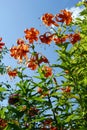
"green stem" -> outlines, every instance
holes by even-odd
[[[58,126],[58,124],[55,113],[53,109],[52,103],[50,97],[48,95],[48,100],[50,104],[53,115],[56,125],[57,128]]]

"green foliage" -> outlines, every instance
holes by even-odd
[[[49,130],[54,130],[54,128],[60,130],[86,130],[87,128],[87,26],[87,8],[84,4],[84,2],[80,2],[76,5],[78,6],[84,6],[84,7],[83,11],[79,14],[84,17],[83,19],[77,18],[75,22],[73,24],[73,22],[69,25],[68,26],[62,23],[57,31],[54,29],[58,38],[61,38],[67,34],[67,32],[71,34],[79,32],[81,38],[78,42],[78,40],[74,43],[71,42],[73,41],[68,40],[62,43],[59,43],[55,45],[57,50],[53,50],[57,53],[57,57],[56,63],[50,64],[48,62],[45,58],[45,62],[40,60],[43,56],[39,57],[35,51],[35,45],[30,45],[30,49],[32,49],[31,54],[33,54],[32,56],[36,55],[37,56],[33,58],[33,60],[37,60],[38,58],[38,61],[34,61],[34,63],[38,64],[38,67],[33,76],[32,75],[26,71],[30,68],[28,68],[21,65],[21,67],[17,67],[15,70],[17,69],[17,75],[13,77],[11,80],[14,84],[14,87],[16,86],[16,90],[11,84],[7,82],[8,83],[0,83],[0,99],[2,103],[7,98],[8,102],[7,106],[1,106],[0,113],[0,121],[2,121],[1,125],[6,124],[6,126],[0,126],[1,129],[6,130],[41,130],[45,129],[44,127]],[[3,54],[4,56],[3,49],[0,55],[0,74],[8,73],[5,66],[2,62]],[[49,65],[49,69],[48,67],[46,71],[42,68]],[[48,71],[52,66],[52,73]],[[18,78],[16,82],[14,82],[16,77]]]

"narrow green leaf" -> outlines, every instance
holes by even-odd
[[[2,92],[6,91],[6,88],[0,87],[0,92]]]

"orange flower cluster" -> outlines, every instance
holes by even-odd
[[[38,66],[38,64],[37,59],[38,61],[37,57],[38,58],[36,54],[35,56],[31,56],[30,60],[27,62],[27,66],[32,70],[36,70]]]
[[[65,21],[66,25],[69,25],[72,21],[72,13],[64,9],[65,10],[61,10],[61,13],[55,15],[55,16],[52,14],[47,13],[42,16],[42,20],[45,25],[50,26],[52,25],[59,26],[57,22],[61,22],[64,23]],[[53,20],[54,18],[55,20],[56,21]]]
[[[17,42],[18,46],[13,46],[10,50],[10,55],[16,59],[18,59],[20,63],[21,61],[22,63],[22,59],[25,58],[27,61],[28,57],[27,54],[29,51],[29,45],[25,44],[26,43],[22,40],[18,40]]]
[[[0,49],[2,49],[5,44],[6,43],[1,42],[2,40],[1,36],[0,38]]]
[[[42,88],[38,87],[37,92],[41,94],[42,94],[43,91]]]
[[[79,33],[74,33],[76,34],[70,34],[69,37],[71,43],[74,44],[78,41],[82,39],[81,38]]]
[[[47,66],[43,66],[42,69],[42,71],[45,77],[47,78],[51,76],[52,76],[52,68],[51,68]]]
[[[53,126],[49,129],[52,130],[58,130],[58,128],[57,127],[53,127]]]
[[[42,130],[46,130],[48,129],[44,127],[42,128],[40,129]]]
[[[39,36],[39,38],[42,43],[49,44],[53,41],[52,40],[57,44],[61,44],[64,43],[68,38],[72,44],[74,44],[81,39],[81,38],[79,33],[71,34],[67,35],[69,34],[67,34],[64,36],[59,37],[55,35],[57,34],[52,34],[49,32],[48,32],[44,33],[44,34]]]
[[[52,127],[48,130],[57,130],[59,129],[56,127]],[[44,127],[40,129],[43,130],[47,130],[49,129],[45,127]]]
[[[62,91],[67,93],[71,92],[71,87],[69,86],[65,87],[67,88],[62,88]]]
[[[13,70],[8,70],[8,72],[7,72],[10,77],[16,77],[17,75],[17,70],[15,69]]]
[[[38,62],[38,64],[41,64],[42,62],[47,63],[49,63],[48,59],[44,56],[41,56]]]
[[[44,97],[49,95],[50,93],[50,91],[49,90],[45,92],[42,88],[38,87],[37,90],[38,93],[41,94],[41,97]]]
[[[62,9],[60,14],[56,14],[56,18],[55,16],[57,22],[61,22],[64,23],[65,21],[66,25],[69,25],[72,21],[72,13],[64,9],[63,11]]]
[[[64,42],[65,42],[68,37],[68,35],[61,37],[57,37],[53,39],[56,44],[60,44]]]
[[[53,121],[53,119],[49,118],[47,118],[44,122],[43,124],[46,125],[51,125]]]
[[[58,24],[53,20],[54,16],[55,15],[47,13],[42,16],[42,20],[45,25],[50,26],[53,24],[53,25],[58,26]]]
[[[0,119],[0,129],[3,130],[7,125],[7,121],[1,118]]]
[[[69,74],[69,70],[65,70],[65,73],[68,74]]]
[[[48,130],[48,126],[50,129],[51,130],[58,130],[57,127],[53,126],[52,127],[53,119],[49,118],[47,119],[43,122],[44,127],[40,130]]]
[[[38,114],[39,110],[35,107],[31,107],[28,112],[28,113],[30,116],[34,116]]]
[[[29,28],[31,29],[27,29],[24,31],[26,40],[28,40],[30,41],[28,42],[33,44],[35,40],[36,42],[38,39],[39,31],[38,30],[34,28]]]
[[[74,33],[76,34],[71,34],[60,37],[55,37],[57,38],[53,37],[55,38],[53,39],[56,44],[64,43],[68,38],[72,44],[74,44],[81,39],[80,34],[78,33]]]
[[[17,41],[17,43],[18,45],[23,44],[26,42],[22,39],[20,37]]]
[[[19,96],[21,95],[17,94],[14,94],[10,95],[8,102],[10,105],[15,105],[18,101],[19,103]]]
[[[50,44],[52,42],[54,34],[52,34],[49,32],[44,33],[46,34],[40,35],[40,37],[39,37],[42,43]]]
[[[39,59],[39,55],[40,54],[36,53],[32,56],[31,56],[30,60],[27,62],[27,66],[32,70],[36,70],[39,65],[43,62],[45,63],[49,63],[48,59],[44,56],[40,56],[40,57]]]

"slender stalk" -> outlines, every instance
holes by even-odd
[[[57,128],[58,126],[58,124],[55,113],[53,109],[52,103],[50,97],[48,95],[48,100],[50,104],[53,115],[56,125]]]

